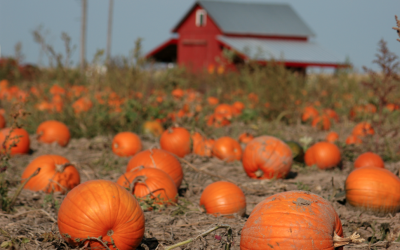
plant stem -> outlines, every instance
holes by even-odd
[[[10,203],[6,211],[9,212],[13,206],[17,198],[28,181],[35,176],[40,173],[40,168],[39,168],[30,176],[21,184],[20,185],[12,198]]]
[[[229,250],[230,248],[232,236],[232,230],[230,226],[228,225],[218,225],[206,231],[199,235],[194,238],[189,239],[185,241],[180,242],[176,244],[165,248],[165,250],[169,250],[172,249],[185,245],[194,241],[201,237],[207,236],[210,233],[216,230],[221,228],[225,228],[228,229],[228,242],[225,248],[225,250]]]

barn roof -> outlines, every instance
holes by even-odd
[[[306,41],[286,41],[269,39],[251,38],[238,38],[222,36],[218,36],[217,38],[222,44],[244,56],[259,61],[267,61],[273,59],[278,61],[283,59],[285,62],[300,63],[304,63],[310,65],[320,65],[322,64],[326,66],[343,64],[343,59],[342,61],[333,53],[314,42]]]
[[[281,36],[296,36],[307,37],[316,35],[313,32],[294,10],[288,4],[258,3],[240,2],[210,1],[202,0],[196,2],[188,12],[178,23],[173,29],[174,33],[198,4],[203,7],[218,26],[225,34],[241,34],[258,35]]]

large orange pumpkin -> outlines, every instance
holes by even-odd
[[[249,177],[260,179],[283,178],[289,173],[293,162],[292,151],[289,146],[279,139],[271,136],[261,136],[254,139],[248,143],[243,153],[242,162],[244,169]]]
[[[40,169],[39,174],[35,176],[28,181],[24,187],[24,189],[28,189],[34,191],[44,191],[45,193],[58,192],[65,193],[72,189],[80,183],[80,177],[79,173],[75,167],[69,162],[69,160],[61,156],[55,155],[43,155],[36,158],[27,166],[22,174],[22,183],[26,179],[30,177],[39,167]]]
[[[180,127],[172,127],[162,133],[160,140],[160,144],[161,148],[165,150],[174,154],[179,157],[183,157],[191,152],[191,137],[189,132],[187,129]]]
[[[334,250],[334,235],[343,236],[343,232],[341,222],[336,212],[330,203],[318,195],[309,192],[299,191],[290,191],[273,195],[258,204],[253,210],[243,228],[241,233],[240,250],[247,250],[282,249],[286,250],[310,249],[319,249]]]
[[[148,168],[155,168],[160,169],[169,174],[174,181],[178,189],[181,184],[183,177],[183,173],[181,165],[177,158],[173,155],[167,151],[160,149],[148,149],[150,150],[145,150],[133,156],[127,165],[126,172],[135,171],[141,166]]]
[[[354,163],[354,168],[369,167],[373,167],[384,168],[385,166],[385,165],[381,157],[378,155],[372,152],[367,152],[358,156]]]
[[[139,152],[142,148],[142,144],[140,139],[139,136],[134,133],[130,132],[121,132],[114,136],[112,143],[112,150],[116,155],[125,157],[132,156]]]
[[[393,173],[386,169],[374,167],[361,167],[350,173],[345,182],[346,196],[346,200],[352,205],[359,208],[372,211],[378,213],[394,213],[400,211],[400,179]]]
[[[130,188],[135,196],[139,198],[144,198],[148,196],[152,199],[154,199],[158,202],[164,204],[170,204],[177,201],[177,188],[174,182],[170,176],[162,170],[154,168],[144,168],[137,171],[128,172],[119,177],[117,183],[126,188]]]
[[[208,214],[212,214],[216,216],[220,215],[227,216],[232,216],[233,214],[237,214],[240,216],[244,216],[246,209],[246,199],[244,194],[242,190],[236,185],[230,182],[223,181],[219,181],[211,184],[206,187],[203,192],[200,198],[200,206],[204,208]]]
[[[45,143],[50,143],[57,142],[60,146],[64,146],[63,147],[67,145],[70,139],[70,132],[68,128],[64,123],[57,121],[53,120],[49,120],[44,122],[39,125],[36,132],[38,141]]]
[[[311,166],[315,165],[319,168],[321,169],[325,169],[332,168],[338,166],[341,160],[341,156],[339,148],[334,144],[329,142],[318,142],[312,146],[306,151],[305,156],[305,162],[307,166]]]
[[[121,186],[113,182],[106,180],[91,180],[81,184],[68,193],[61,205],[58,214],[58,226],[61,236],[71,245],[75,247],[84,245],[87,240],[91,249],[104,249],[104,246],[96,240],[88,240],[88,237],[101,239],[106,244],[109,249],[129,250],[134,249],[139,246],[144,235],[145,225],[145,220],[143,212],[139,204],[132,194]]]
[[[2,148],[1,152],[8,152],[12,155],[21,154],[25,154],[29,153],[30,149],[30,140],[28,132],[25,129],[21,128],[5,128],[1,130],[0,131],[0,147]]]
[[[212,151],[214,156],[218,158],[227,162],[231,162],[237,160],[241,160],[242,154],[242,150],[240,145],[237,141],[230,137],[225,136],[227,137],[222,137],[216,140],[214,144],[213,149]]]

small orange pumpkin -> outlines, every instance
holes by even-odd
[[[332,168],[337,167],[341,160],[341,156],[339,148],[334,144],[329,142],[318,142],[312,146],[306,151],[305,156],[305,162],[307,166],[311,166],[316,165],[319,169],[324,169]]]
[[[155,200],[161,204],[171,204],[176,202],[178,193],[177,188],[174,182],[170,176],[162,170],[154,168],[144,168],[140,170],[125,173],[117,179],[117,183],[126,188],[130,188],[135,196],[139,198],[143,198],[147,196]]]
[[[159,137],[164,132],[164,128],[162,126],[160,122],[156,121],[147,121],[143,124],[143,128],[144,134],[148,134],[151,135],[155,137]]]
[[[373,128],[370,123],[366,122],[362,122],[358,124],[357,124],[354,128],[352,132],[353,135],[359,137],[363,137],[367,135],[371,135],[375,134],[375,132]]]
[[[238,140],[241,143],[246,144],[250,142],[250,141],[254,139],[254,136],[251,134],[247,132],[243,132],[245,133],[240,134]]]
[[[37,136],[37,140],[43,143],[50,143],[57,142],[60,146],[64,147],[69,143],[70,137],[70,132],[68,128],[64,123],[57,121],[53,120],[49,120],[49,121],[42,122],[38,127],[36,132]]]
[[[387,169],[375,167],[361,167],[351,172],[347,178],[345,183],[346,195],[346,200],[352,205],[359,208],[372,211],[378,213],[394,213],[400,211],[400,191],[400,179],[394,174]]]
[[[285,143],[279,139],[271,136],[261,136],[254,139],[248,143],[244,151],[242,159],[243,167],[249,177],[257,179],[285,178],[290,171],[293,160],[291,148]]]
[[[230,137],[225,136],[227,137],[222,137],[216,140],[214,144],[213,149],[212,151],[214,156],[218,158],[227,162],[231,162],[237,160],[241,160],[242,154],[242,150],[240,145],[237,141]]]
[[[319,113],[317,109],[316,109],[312,106],[307,106],[309,107],[305,107],[303,112],[302,114],[302,118],[301,118],[303,122],[305,122],[309,120],[311,120],[319,116]]]
[[[338,140],[339,136],[338,133],[331,131],[333,132],[328,133],[326,137],[326,141],[333,143]]]
[[[39,174],[33,177],[28,181],[24,187],[24,189],[28,189],[34,191],[44,191],[45,193],[58,192],[65,193],[72,189],[80,183],[80,177],[79,173],[75,167],[69,162],[69,160],[61,156],[55,155],[43,155],[34,159],[25,169],[22,175],[22,182],[26,179],[30,177],[39,167],[40,169]]]
[[[322,116],[318,116],[312,120],[311,126],[317,128],[321,130],[329,130],[331,126],[331,123],[329,117],[326,115],[320,115]]]
[[[112,150],[116,155],[124,157],[132,156],[139,152],[142,148],[142,144],[140,139],[139,136],[134,133],[130,132],[120,132],[113,138],[112,145]]]
[[[105,249],[103,244],[97,240],[87,238],[99,238],[106,244],[109,249],[116,250],[114,249],[125,250],[135,249],[140,245],[144,235],[145,225],[145,220],[143,212],[138,202],[131,193],[116,183],[106,180],[90,180],[79,185],[68,193],[62,203],[58,212],[58,218],[57,223],[60,234],[66,242],[75,247],[81,246],[89,241],[89,249]]]
[[[357,145],[362,144],[362,140],[357,136],[353,135],[349,135],[346,139],[345,143],[348,145],[355,144]]]
[[[162,133],[160,140],[160,144],[161,148],[178,156],[179,157],[183,157],[191,152],[191,138],[190,134],[188,130],[182,127],[172,127]]]
[[[233,214],[237,214],[240,216],[244,216],[246,209],[246,199],[244,194],[242,190],[236,185],[230,182],[223,181],[219,181],[211,184],[206,187],[203,192],[200,198],[200,206],[204,208],[208,214],[228,216],[232,216]]]
[[[8,152],[12,155],[21,154],[25,154],[29,153],[30,149],[30,140],[28,132],[24,129],[22,128],[5,128],[1,130],[0,131],[0,147],[3,149],[1,150],[3,153]],[[6,140],[7,137],[7,142]]]
[[[372,152],[367,152],[358,156],[354,163],[354,168],[369,167],[373,167],[384,168],[385,166],[385,165],[381,157],[378,155]]]
[[[146,168],[155,168],[160,169],[169,174],[174,181],[178,189],[181,184],[183,177],[183,171],[180,163],[175,156],[167,151],[160,149],[149,149],[138,153],[131,158],[127,165],[126,172],[134,171],[138,169],[138,168],[142,166]]]

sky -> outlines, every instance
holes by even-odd
[[[375,58],[379,40],[383,38],[388,44],[389,50],[400,56],[400,42],[396,41],[398,34],[391,28],[396,25],[394,15],[400,16],[400,0],[387,0],[383,1],[369,0],[337,0],[333,1],[309,0],[250,0],[254,2],[277,3],[289,3],[293,8],[314,32],[316,36],[313,40],[334,53],[344,61],[348,57],[357,71],[362,72],[362,65],[375,69],[378,67],[371,63]],[[54,48],[57,53],[66,53],[61,38],[61,33],[66,32],[71,38],[71,43],[77,47],[72,55],[72,61],[76,64],[79,60],[79,48],[81,20],[81,0],[75,0],[0,0],[0,43],[2,56],[11,56],[15,54],[14,47],[18,42],[22,42],[22,51],[26,63],[42,63],[46,60],[40,56],[40,46],[34,41],[32,32],[41,26],[46,33],[46,39]],[[195,1],[189,0],[118,0],[114,2],[112,42],[111,52],[112,56],[122,55],[127,56],[134,46],[134,41],[139,37],[143,39],[142,47],[144,54],[171,37],[171,29],[182,17]],[[91,62],[97,50],[105,49],[107,36],[108,0],[88,0],[87,53],[87,60]],[[244,2],[249,0],[240,0]]]

